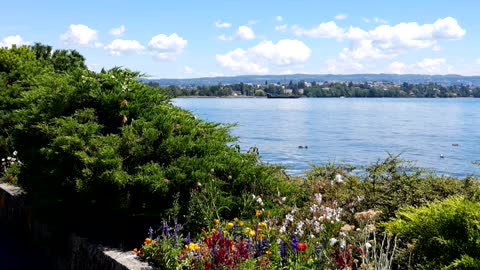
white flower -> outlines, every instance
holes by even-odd
[[[343,239],[340,241],[340,248],[344,249],[346,246],[346,241],[347,240]]]
[[[330,246],[331,246],[335,245],[338,241],[336,238],[331,238],[329,241]]]
[[[321,229],[320,224],[318,221],[315,221],[313,225],[314,225],[314,229],[315,233],[319,233]]]
[[[7,160],[11,160],[11,157],[7,157]]]
[[[5,158],[2,158],[2,162],[6,161],[5,160]]]
[[[286,227],[285,226],[281,226],[281,228],[279,230],[280,233],[283,234],[286,232]]]
[[[264,204],[262,200],[261,197],[258,197],[257,199],[257,203],[261,205],[262,207]]]
[[[315,201],[318,202],[316,203],[320,205],[322,202],[322,197],[321,193],[316,193],[315,195],[314,193],[315,199]]]
[[[371,244],[367,242],[366,245],[365,245],[367,249],[369,249],[373,246]]]
[[[15,157],[17,155],[17,151],[14,151],[13,154]]]
[[[286,197],[282,197],[282,202],[285,202],[286,201]]]
[[[291,222],[293,222],[293,215],[289,214],[287,214],[285,218],[287,218],[285,219]]]
[[[341,174],[336,174],[335,178],[335,182],[338,183],[342,183],[344,182],[343,177]]]

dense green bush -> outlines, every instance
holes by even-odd
[[[193,115],[170,104],[169,97],[161,90],[151,88],[136,80],[140,74],[119,68],[95,73],[86,69],[83,57],[74,51],[51,51],[50,47],[37,44],[32,47],[24,47],[0,50],[0,157],[16,151],[22,163],[18,177],[19,184],[26,189],[32,198],[36,211],[51,221],[62,223],[68,219],[73,219],[69,226],[86,227],[111,221],[120,216],[140,216],[153,225],[166,218],[178,218],[180,222],[197,226],[210,222],[211,212],[226,218],[254,215],[251,194],[262,194],[266,204],[278,193],[293,194],[297,188],[282,175],[279,168],[262,165],[255,153],[243,154],[235,147],[227,146],[236,140],[229,135],[229,127],[197,120]],[[200,211],[193,211],[193,207],[199,204],[198,197],[218,202]],[[217,190],[206,197],[206,188]]]
[[[404,258],[409,258],[408,262],[409,266],[415,269],[441,269],[445,267],[448,269],[479,269],[480,245],[480,203],[475,201],[471,201],[461,197],[452,197],[443,201],[431,203],[425,206],[417,208],[410,207],[403,209],[397,213],[397,218],[387,223],[386,228],[387,232],[397,235],[408,243],[408,249],[403,250]]]

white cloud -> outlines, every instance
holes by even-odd
[[[162,61],[171,61],[175,60],[178,55],[182,53],[187,44],[187,40],[186,40],[179,36],[175,32],[169,36],[162,34],[152,37],[148,44],[149,49],[153,52],[155,58]]]
[[[304,36],[314,38],[335,38],[340,39],[343,37],[345,30],[342,28],[336,25],[336,23],[332,21],[330,21],[325,23],[321,23],[316,27],[309,30],[304,29],[298,26],[293,26],[292,29],[293,33],[298,36]]]
[[[109,32],[109,34],[113,37],[117,38],[123,36],[124,32],[125,34],[126,29],[124,25],[119,26],[121,27],[116,28],[112,28]]]
[[[282,24],[284,25],[275,26],[275,30],[281,32],[286,32],[288,28],[288,25],[286,24]]]
[[[476,61],[476,63],[480,65],[480,59],[479,57]]]
[[[278,65],[288,65],[300,63],[305,63],[310,57],[311,53],[311,49],[305,45],[302,41],[296,40],[285,39],[279,41],[275,44],[270,41],[263,41],[254,47],[248,50],[257,57],[265,59],[269,62]]]
[[[186,74],[193,74],[193,70],[192,68],[188,66],[184,66],[183,72]]]
[[[442,58],[433,59],[429,58],[426,58],[419,62],[415,65],[420,71],[420,73],[433,74],[445,74],[449,73],[450,69],[450,67],[446,64],[446,60]]]
[[[447,74],[452,72],[452,67],[447,64],[446,59],[442,58],[438,58],[434,59],[430,58],[426,58],[416,63],[409,65],[399,62],[395,61],[390,64],[387,70],[392,73],[399,74],[429,74],[433,75],[438,74]]]
[[[217,63],[223,68],[236,72],[244,74],[264,74],[268,73],[268,68],[262,67],[258,64],[253,62],[249,57],[248,52],[242,49],[238,48],[233,51],[226,53],[228,54],[221,55],[217,54],[216,59]]]
[[[276,16],[276,21],[280,22],[283,21],[283,17],[281,16]]]
[[[231,23],[224,22],[218,21],[215,22],[215,26],[216,28],[225,29],[230,28],[232,26]]]
[[[336,59],[328,59],[326,62],[327,68],[327,72],[331,74],[348,74],[361,73],[365,73],[365,69],[366,69],[365,65],[361,63],[352,61],[347,62],[343,61],[340,61]]]
[[[310,57],[311,53],[311,49],[305,45],[302,41],[285,39],[274,43],[271,41],[263,41],[258,44],[257,45],[246,50],[239,48],[222,55],[217,53],[216,58],[217,63],[223,68],[237,73],[248,74],[265,74],[269,72],[269,67],[277,67],[288,66],[305,63]]]
[[[75,25],[73,24],[69,26],[69,30],[60,36],[60,38],[65,44],[74,46],[87,47],[100,47],[101,43],[97,42],[98,37],[97,35],[97,31],[86,26],[81,24]]]
[[[141,45],[138,41],[134,40],[115,39],[108,45],[103,48],[108,51],[109,51],[111,55],[118,56],[122,54],[131,53],[138,53],[143,50],[145,49],[145,47]]]
[[[402,63],[403,62],[394,61],[389,65],[388,69],[387,69],[389,73],[398,74],[406,74],[408,69],[406,64]]]
[[[255,38],[255,35],[253,31],[250,27],[246,26],[240,26],[237,30],[235,37],[236,39],[243,40],[251,40]]]
[[[362,18],[362,19],[365,23],[369,23],[371,22],[377,24],[387,24],[388,22],[389,21],[376,17],[375,17],[371,19],[367,18]]]
[[[450,17],[436,20],[433,24],[419,24],[415,22],[401,23],[394,25],[381,25],[377,26],[371,30],[366,30],[356,27],[350,26],[348,29],[337,26],[333,21],[322,23],[311,29],[305,29],[295,26],[291,29],[295,35],[316,38],[327,38],[341,40],[349,40],[350,44],[339,53],[339,59],[346,61],[363,61],[394,58],[401,54],[405,53],[412,50],[424,49],[439,50],[438,42],[442,40],[455,40],[460,39],[465,35],[466,31],[462,29],[454,18]]]
[[[260,22],[258,21],[260,20],[249,20],[247,23],[247,25],[251,25],[249,26],[255,25]]]
[[[387,24],[388,22],[389,21],[376,17],[374,19],[373,17],[373,22],[379,24]]]
[[[0,40],[0,48],[6,47],[11,49],[12,45],[20,46],[28,44],[27,42],[24,42],[20,35],[17,35],[13,36],[8,36]]]
[[[233,37],[228,37],[222,34],[223,35],[219,35],[217,38],[218,40],[225,41],[232,41],[233,39]]]
[[[338,21],[344,20],[348,17],[347,16],[346,14],[339,14],[335,16],[334,15],[334,19]]]
[[[239,26],[234,36],[227,36],[223,35],[223,34],[218,36],[217,39],[223,41],[243,40],[250,40],[255,39],[255,34],[253,30],[248,26]]]

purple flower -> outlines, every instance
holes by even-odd
[[[148,236],[149,234],[148,238],[150,239],[153,239],[153,230],[151,226],[148,231]]]
[[[173,234],[174,242],[174,247],[176,248],[178,245],[177,237],[178,235],[179,226],[177,222],[178,221],[175,221],[174,226],[174,236]]]
[[[168,231],[169,229],[167,224],[164,220],[162,228],[162,232],[164,236],[165,239],[169,239],[169,233]]]
[[[263,245],[262,247],[262,241],[258,241],[257,246],[257,248],[256,257],[260,257],[262,254]]]
[[[240,231],[240,241],[243,241],[244,239],[244,228],[245,227],[241,226]]]
[[[185,238],[185,241],[187,245],[191,243],[190,232],[187,234],[186,240]]]
[[[281,240],[280,247],[280,253],[282,266],[285,267],[286,263],[286,246],[285,242]]]
[[[217,228],[219,229],[217,230],[219,234],[220,239],[223,239],[223,233],[221,228]]]
[[[237,224],[235,224],[233,228],[233,239],[235,242],[237,235]]]
[[[269,247],[269,243],[267,237],[265,237],[263,243],[264,246],[267,250]]]
[[[297,237],[294,235],[292,238],[291,245],[292,249],[295,254],[298,252],[298,242],[299,244]]]

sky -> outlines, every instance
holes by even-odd
[[[153,78],[183,78],[238,75],[306,73],[311,74],[345,74],[368,73],[480,75],[480,2],[475,0],[404,0],[400,1],[380,0],[292,1],[280,0],[204,1],[104,0],[60,1],[56,0],[15,0],[2,2],[0,16],[0,47],[7,47],[38,42],[50,45],[57,49],[75,49],[85,56],[90,69],[97,71],[103,68],[122,67],[141,72]]]

